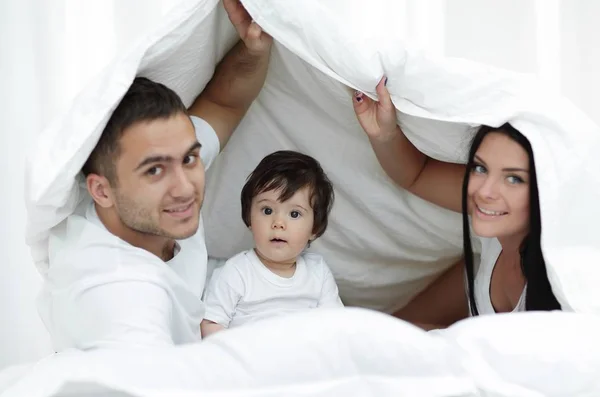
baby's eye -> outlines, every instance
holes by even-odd
[[[300,217],[301,215],[299,211],[292,211],[290,214],[291,217],[295,219]]]
[[[270,207],[265,207],[262,209],[262,213],[266,215],[270,215],[274,212],[273,211]]]

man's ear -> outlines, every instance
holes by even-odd
[[[110,183],[106,177],[95,174],[89,174],[86,178],[86,183],[87,189],[89,193],[93,199],[99,206],[104,208],[108,208],[114,205],[114,200],[113,191],[111,187]]]

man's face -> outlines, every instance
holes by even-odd
[[[205,170],[200,158],[200,145],[197,140],[194,127],[187,115],[179,113],[168,118],[136,123],[125,130],[120,141],[120,155],[116,163],[117,186],[113,188],[114,198],[114,208],[122,223],[131,230],[141,234],[157,236],[173,239],[182,239],[192,236],[197,231],[199,223],[199,212],[204,198]]]

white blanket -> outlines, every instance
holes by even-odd
[[[324,311],[313,311],[269,320],[222,332],[198,344],[166,349],[138,350],[100,350],[92,352],[66,352],[43,360],[12,382],[1,397],[25,396],[29,397],[104,396],[119,397],[196,396],[201,397],[344,396],[494,397],[590,397],[600,395],[600,346],[597,342],[600,325],[599,316],[570,313],[523,313],[511,315],[484,316],[459,323],[444,332],[428,333],[390,316],[361,309],[333,309]]]
[[[245,178],[263,156],[282,147],[304,151],[320,160],[336,187],[337,198],[327,233],[311,247],[326,257],[339,283],[341,295],[346,304],[391,311],[401,306],[462,254],[460,215],[441,209],[396,188],[384,174],[353,114],[350,93],[356,87],[373,97],[376,83],[385,73],[403,131],[423,152],[440,159],[462,162],[474,125],[486,124],[497,126],[508,121],[525,134],[533,145],[537,164],[543,229],[542,244],[553,289],[564,309],[600,313],[600,235],[594,227],[599,220],[600,183],[595,156],[600,152],[600,132],[594,124],[565,99],[556,96],[525,76],[461,60],[430,57],[404,42],[404,29],[396,22],[403,9],[396,0],[350,1],[291,0],[283,2],[244,0],[244,4],[259,23],[277,40],[266,85],[215,165],[210,170],[204,209],[209,255],[225,258],[250,247],[251,237],[240,218],[239,192]],[[111,112],[137,73],[172,86],[189,105],[211,77],[216,63],[238,38],[217,0],[189,0],[181,3],[158,30],[112,65],[78,97],[66,116],[42,133],[27,172],[28,238],[37,265],[43,274],[47,266],[47,237],[50,228],[63,220],[85,192],[76,185],[76,175],[95,144]]]
[[[239,216],[239,191],[247,174],[265,154],[280,148],[299,149],[319,158],[336,187],[337,199],[328,232],[312,246],[327,258],[340,285],[341,294],[346,303],[390,311],[402,305],[461,254],[460,216],[440,209],[395,188],[381,170],[353,114],[350,93],[356,87],[373,97],[376,84],[385,73],[404,130],[420,149],[437,158],[461,162],[474,125],[510,122],[530,139],[536,155],[544,235],[542,243],[552,287],[562,305],[581,314],[555,313],[484,317],[466,321],[444,332],[429,334],[380,314],[355,311],[316,313],[231,331],[199,345],[158,351],[74,353],[57,356],[36,364],[15,382],[7,395],[76,395],[87,389],[108,395],[110,390],[123,390],[125,395],[175,395],[176,388],[198,395],[342,395],[503,396],[598,395],[599,353],[596,342],[600,309],[600,236],[595,227],[599,220],[600,187],[595,157],[600,151],[600,134],[597,127],[563,98],[558,98],[526,77],[465,61],[431,57],[405,44],[394,14],[398,0],[293,0],[277,1],[243,0],[253,17],[277,40],[265,88],[210,173],[204,210],[209,252],[216,257],[227,257],[249,246],[250,237]],[[47,239],[51,228],[65,219],[85,192],[77,183],[78,172],[97,141],[107,119],[137,73],[171,85],[188,105],[211,78],[215,65],[237,38],[217,0],[186,0],[176,7],[161,27],[120,58],[79,95],[69,112],[44,132],[31,155],[27,173],[28,241],[40,273],[47,271]]]

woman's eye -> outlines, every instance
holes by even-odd
[[[291,217],[295,219],[300,217],[301,216],[300,212],[296,211],[293,211],[290,213]]]
[[[507,179],[510,184],[520,184],[524,182],[523,179],[517,176],[511,176],[507,177]]]
[[[484,166],[476,164],[476,165],[473,166],[473,172],[480,174],[482,174],[486,172],[486,170]]]
[[[263,214],[267,215],[271,215],[273,212],[273,210],[269,207],[264,207],[262,210]]]

